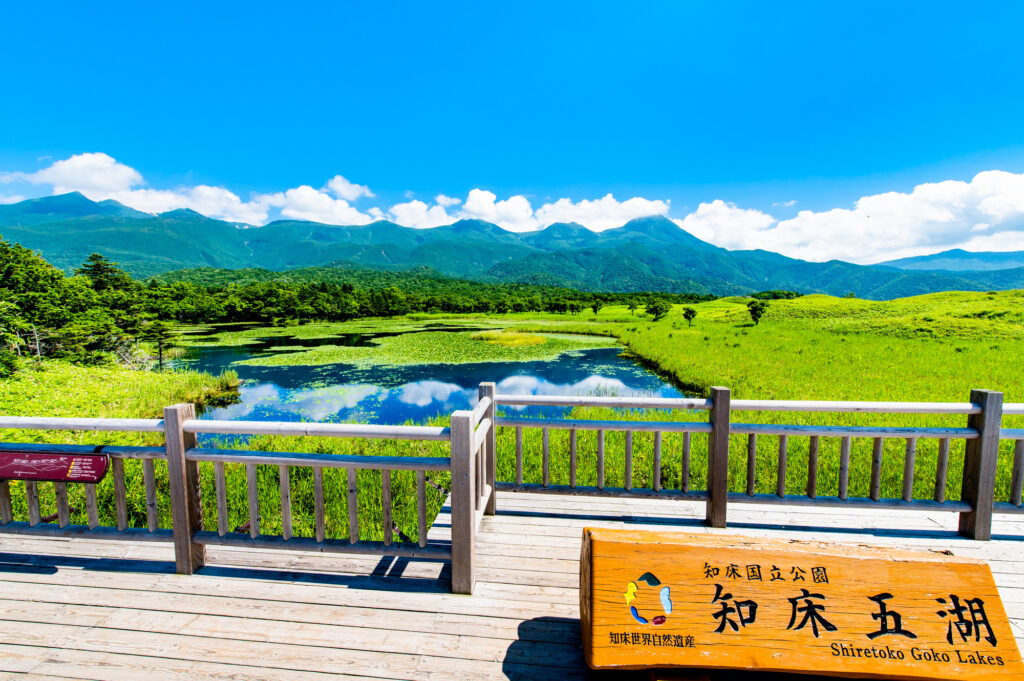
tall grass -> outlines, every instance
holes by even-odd
[[[575,419],[647,421],[706,421],[708,412],[653,410],[621,410],[589,408],[574,408],[569,415]],[[883,498],[900,498],[902,494],[906,440],[886,439],[883,451],[880,492]],[[938,452],[938,439],[917,440],[913,491],[916,499],[932,499],[935,489]],[[872,438],[854,438],[851,442],[848,496],[869,497],[873,449]],[[778,476],[778,437],[759,436],[756,447],[755,492],[775,494]],[[839,483],[840,438],[819,438],[817,496],[837,496]],[[788,495],[806,494],[809,469],[809,437],[788,437],[786,487]],[[631,486],[650,489],[654,479],[654,433],[633,432]],[[660,482],[664,490],[682,490],[683,434],[663,433]],[[605,431],[605,486],[612,489],[625,487],[625,432]],[[569,485],[570,475],[569,431],[552,429],[549,433],[549,473],[551,485]],[[597,486],[597,432],[578,430],[577,435],[577,486]],[[523,482],[541,484],[543,455],[541,428],[523,428]],[[729,491],[746,492],[747,471],[747,435],[735,435],[730,438]],[[515,482],[515,428],[499,428],[497,436],[497,475],[500,482]],[[708,435],[691,434],[689,489],[706,490]],[[948,500],[960,499],[965,440],[951,441],[945,495]],[[997,501],[1009,499],[1013,454],[1011,441],[1001,444],[996,484]],[[879,414],[874,425],[894,425]],[[818,414],[818,421],[833,422],[827,415]],[[892,416],[901,425],[906,425],[906,418]],[[921,426],[924,419],[911,419]]]

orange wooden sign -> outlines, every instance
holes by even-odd
[[[582,637],[585,659],[592,668],[687,667],[713,669],[742,669],[898,679],[1024,679],[1024,666],[989,568],[984,562],[941,554],[833,544],[759,539],[736,536],[650,532],[588,528],[584,530],[580,585]]]

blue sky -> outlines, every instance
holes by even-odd
[[[1011,206],[1024,163],[1024,67],[1019,32],[1024,20],[1024,4],[874,2],[840,3],[391,3],[360,4],[19,3],[6,6],[1,27],[0,196],[9,200],[76,188],[157,210],[178,201],[224,218],[260,222],[284,215],[354,223],[382,216],[419,227],[462,216],[489,217],[511,229],[535,228],[547,219],[574,218],[596,229],[644,211],[668,215],[706,239],[730,247],[767,247],[810,259],[872,260],[880,249],[837,248],[835,239],[897,238],[886,253],[910,254],[957,246],[1003,250],[1023,247],[1024,207]],[[897,206],[868,201],[888,222],[879,228],[855,202],[892,192],[910,197]],[[914,187],[958,180],[937,198]],[[192,191],[201,186],[229,191],[243,207],[226,198]],[[77,166],[38,176],[54,163],[76,158]],[[908,211],[936,215],[917,225],[906,224]],[[336,192],[327,183],[338,175],[350,183]],[[961,210],[952,220],[942,220],[941,210]]]

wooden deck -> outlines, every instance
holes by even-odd
[[[591,525],[759,535],[946,550],[990,562],[1020,645],[1024,640],[1024,516],[996,515],[991,542],[974,542],[956,536],[956,515],[838,508],[730,505],[728,530],[703,528],[704,504],[658,500],[501,493],[498,499],[498,515],[484,518],[478,539],[478,581],[474,597],[448,594],[450,568],[446,563],[217,548],[208,550],[211,564],[192,577],[175,575],[171,544],[0,536],[0,673],[0,677],[124,680],[267,679],[295,681],[326,679],[536,679],[633,678],[637,675],[598,675],[584,669],[578,644],[578,560],[582,528]],[[438,540],[448,535],[448,518],[444,510],[431,531]]]

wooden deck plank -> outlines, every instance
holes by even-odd
[[[583,527],[597,526],[822,540],[926,550],[944,550],[989,561],[1019,644],[1024,641],[1024,559],[1019,538],[1024,538],[1024,515],[996,514],[992,542],[976,542],[956,536],[957,515],[946,512],[899,512],[892,509],[859,509],[855,515],[838,508],[788,507],[769,504],[730,504],[727,529],[713,530],[703,527],[703,502],[655,499],[628,499],[501,492],[497,515],[484,517],[478,534],[476,591],[473,597],[450,595],[445,562],[218,547],[209,547],[209,566],[190,576],[173,575],[173,551],[169,544],[0,536],[0,671],[42,678],[182,680],[187,679],[354,679],[594,679],[584,667],[578,646],[578,563]],[[450,516],[446,505],[430,530],[431,542],[450,538]]]
[[[0,669],[7,670],[6,663],[26,662],[32,665],[31,677],[45,678],[100,679],[112,681],[136,681],[143,677],[148,681],[250,681],[368,681],[371,677],[336,674],[328,674],[266,669],[255,665],[237,666],[169,659],[163,657],[62,649],[52,647],[0,644]]]
[[[81,627],[96,627],[149,634],[178,634],[185,631],[189,637],[225,640],[225,645],[233,646],[235,642],[270,643],[374,653],[416,654],[467,660],[494,661],[505,659],[509,643],[503,638],[491,636],[485,625],[476,629],[464,628],[461,633],[415,632],[348,624],[292,622],[253,617],[169,612],[108,606],[66,605],[31,601],[0,599],[0,607],[6,621],[23,623],[27,626],[54,622]],[[576,660],[578,640],[563,641],[521,641],[513,659],[517,663],[559,667],[570,666],[565,660]]]

